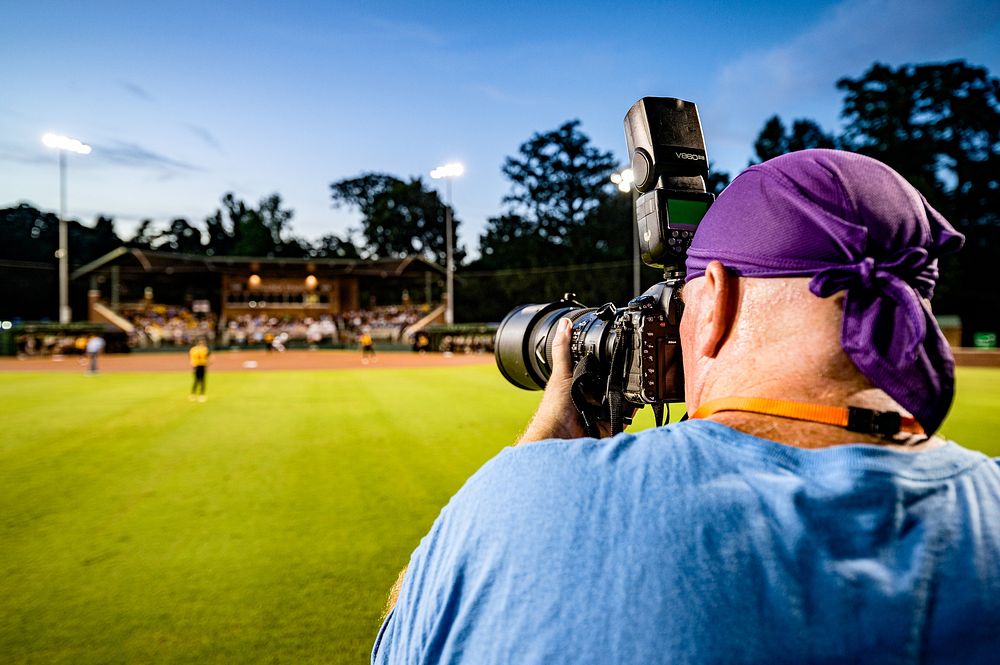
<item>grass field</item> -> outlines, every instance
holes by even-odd
[[[450,495],[485,461],[516,437],[539,396],[512,388],[489,365],[458,368],[319,372],[216,373],[209,378],[210,399],[205,405],[186,401],[187,373],[81,375],[66,373],[5,373],[0,380],[0,655],[4,663],[57,663],[366,662],[387,588]],[[964,444],[1000,456],[1000,370],[963,369],[959,376],[959,400],[943,431]],[[646,409],[638,424],[649,427],[652,418]]]

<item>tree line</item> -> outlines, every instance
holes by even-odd
[[[876,63],[857,78],[844,77],[835,84],[843,94],[840,131],[826,131],[813,119],[799,118],[787,123],[778,114],[767,120],[753,143],[753,163],[795,150],[822,147],[855,151],[885,161],[917,187],[969,239],[965,250],[942,265],[942,283],[934,299],[937,310],[961,314],[967,330],[1000,328],[1000,295],[992,286],[991,266],[1000,264],[1000,82],[984,68],[956,62],[892,66]],[[622,194],[610,183],[610,175],[620,167],[612,153],[595,147],[574,119],[554,129],[534,134],[500,168],[510,186],[497,215],[490,217],[478,239],[478,254],[457,247],[458,279],[456,314],[464,320],[495,320],[516,303],[548,301],[572,290],[589,304],[632,297],[631,196]],[[444,264],[446,204],[424,180],[372,172],[330,184],[331,204],[359,212],[360,224],[342,235],[328,234],[311,242],[292,232],[293,213],[276,193],[251,204],[225,193],[218,208],[198,224],[178,217],[161,229],[146,219],[129,239],[116,236],[112,220],[101,216],[93,227],[70,224],[70,259],[78,266],[119,245],[195,254],[363,259],[419,255]],[[56,235],[55,216],[24,205],[0,211],[0,258],[51,264]],[[708,188],[718,194],[729,181],[729,174],[713,171]],[[659,278],[653,269],[643,268],[642,281],[647,286]],[[462,221],[453,215],[456,232]]]
[[[941,278],[933,300],[936,312],[961,315],[964,343],[969,345],[973,332],[1000,332],[1000,295],[992,269],[1000,264],[1000,81],[982,67],[972,66],[962,60],[944,63],[892,66],[876,63],[860,78],[841,78],[835,86],[844,93],[841,115],[845,125],[839,133],[827,133],[812,119],[796,119],[788,128],[778,115],[767,120],[754,145],[759,161],[795,150],[818,147],[848,150],[874,157],[891,166],[918,189],[966,238],[964,250],[941,261]]]

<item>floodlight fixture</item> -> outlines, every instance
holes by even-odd
[[[48,147],[67,151],[85,155],[90,154],[92,150],[91,146],[71,137],[53,133],[45,133],[42,138],[42,143]]]
[[[440,179],[456,177],[460,176],[464,174],[464,165],[458,162],[454,162],[437,167],[430,172],[431,179]]]
[[[622,193],[628,193],[632,188],[635,181],[634,174],[631,168],[627,168],[619,172],[613,173],[610,178],[612,183],[615,184]]]

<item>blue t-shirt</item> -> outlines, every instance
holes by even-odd
[[[480,469],[450,501],[411,557],[398,603],[380,631],[372,656],[372,663],[759,663],[1000,663],[1000,468],[994,460],[949,442],[944,447],[916,454],[860,443],[808,451],[753,437],[713,422],[697,421],[602,440],[548,441],[507,449]]]

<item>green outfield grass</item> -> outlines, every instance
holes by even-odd
[[[209,402],[188,403],[186,373],[80,375],[56,373],[0,373],[0,655],[4,663],[51,663],[364,662],[376,632],[385,592],[444,503],[479,466],[518,435],[539,396],[513,389],[489,366],[446,369],[319,372],[217,373],[209,377]],[[959,400],[944,432],[967,445],[1000,456],[1000,370],[964,369],[959,376]],[[638,425],[652,424],[648,409]]]

